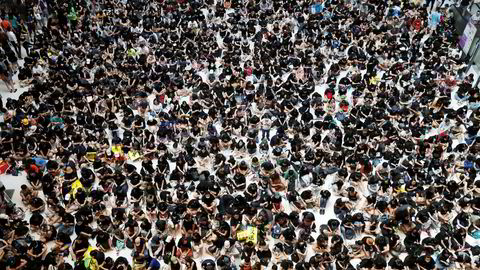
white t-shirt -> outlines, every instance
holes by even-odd
[[[263,118],[265,119],[262,119],[261,123],[262,129],[270,129],[272,125],[272,120],[268,118]]]
[[[37,64],[38,65],[35,65],[32,69],[32,73],[34,74],[38,74],[42,75],[45,71],[43,67]]]
[[[17,39],[15,35],[12,31],[8,31],[7,34],[9,41],[14,42],[12,43],[17,43]]]
[[[253,114],[259,117],[264,114],[262,113],[264,112],[263,109],[261,111],[255,103],[255,105],[251,107],[252,114]]]
[[[143,54],[148,55],[150,50],[149,49],[147,46],[139,46],[141,47],[137,47],[137,49],[136,49],[138,53],[138,54],[143,55]]]

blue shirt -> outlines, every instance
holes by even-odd
[[[17,29],[18,25],[17,21],[17,17],[16,16],[12,16],[10,22],[11,20],[11,24],[14,29]]]
[[[322,12],[324,9],[324,5],[322,4],[315,4],[311,6],[311,12],[312,14],[316,14]]]
[[[436,27],[441,21],[441,14],[437,12],[432,12],[429,18],[429,26],[433,28],[434,27]]]
[[[36,165],[40,167],[44,167],[47,164],[48,160],[42,158],[36,157],[31,159],[34,160]]]
[[[159,261],[153,258],[150,262],[149,267],[149,268],[153,270],[157,270],[160,269],[160,265]]]
[[[473,168],[473,163],[471,161],[465,160],[464,163],[464,168],[471,169],[469,168]]]

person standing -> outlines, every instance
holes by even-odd
[[[18,58],[21,58],[21,51],[18,51],[18,49],[19,47],[17,38],[14,32],[13,31],[12,26],[8,26],[8,27],[6,30],[9,43],[10,41],[10,46],[13,47],[13,50],[17,51]]]
[[[264,115],[262,120],[261,121],[262,136],[262,140],[265,139],[270,140],[270,130],[272,125],[272,121],[268,115]]]
[[[36,20],[33,11],[33,6],[31,9],[32,11],[28,17],[27,21],[24,23],[26,24],[29,36],[29,38],[28,42],[32,44],[34,44],[35,40],[36,30]],[[26,47],[25,49],[27,49]]]
[[[70,29],[72,32],[76,30],[77,26],[77,13],[75,8],[72,4],[68,9],[68,14],[67,16],[70,23]]]
[[[30,45],[28,41],[29,39],[29,32],[28,27],[22,18],[21,20],[20,18],[19,27],[19,32],[20,32],[18,44],[18,51],[20,55],[20,58],[22,58],[21,56],[22,48],[22,44],[25,49],[27,56],[29,55],[29,45]]]
[[[0,22],[1,28],[5,31],[7,31],[8,27],[9,29],[10,24],[8,20],[8,18],[4,17],[6,18],[1,19],[3,18],[0,18]]]
[[[2,61],[0,61],[0,80],[4,82],[7,87],[7,88],[11,94],[12,93],[15,92],[15,87],[13,83],[12,76],[12,71],[9,66],[7,62],[6,64],[6,59]],[[3,108],[3,103],[1,107]]]

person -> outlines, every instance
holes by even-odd
[[[261,123],[262,136],[262,140],[265,139],[270,140],[270,131],[272,123],[272,120],[266,115],[265,114],[262,118]]]
[[[14,26],[10,25],[5,29],[7,34],[8,40],[16,52],[17,57],[21,59],[22,57],[20,49],[20,46],[17,37],[14,32],[13,27]]]
[[[20,194],[22,198],[22,202],[26,205],[29,206],[33,198],[37,197],[38,193],[38,192],[31,189],[26,185],[21,185],[21,189]]]
[[[146,246],[146,242],[145,239],[139,237],[135,239],[135,244],[134,248],[132,252],[132,256],[134,260],[134,268],[137,269],[146,269],[148,264],[149,256],[148,250]]]
[[[30,32],[27,23],[22,19],[20,19],[19,26],[19,30],[20,34],[19,35],[18,46],[19,46],[18,50],[20,53],[21,56],[22,47],[25,48],[26,54],[27,57],[29,54],[30,42],[29,44],[30,36]],[[24,58],[22,57],[21,57],[19,58]]]
[[[13,72],[11,69],[11,67],[5,58],[4,59],[4,60],[0,62],[0,78],[5,84],[7,88],[11,93],[15,92],[15,87],[13,81],[12,77],[13,78],[12,74]],[[2,55],[5,56],[5,54]]]
[[[88,239],[83,236],[78,236],[73,242],[71,247],[72,253],[71,253],[73,258],[75,258],[75,260],[81,260],[83,257],[89,246],[88,241]]]

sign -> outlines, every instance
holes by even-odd
[[[460,36],[459,44],[465,54],[468,54],[477,30],[474,24],[470,21],[469,21],[465,28],[465,29],[461,37]]]

